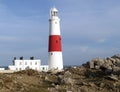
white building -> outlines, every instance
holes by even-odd
[[[48,65],[41,65],[41,60],[32,58],[33,59],[27,60],[23,60],[25,59],[21,58],[18,60],[14,59],[13,64],[14,65],[10,65],[8,66],[9,70],[19,71],[29,69],[31,69],[39,71],[48,71]]]
[[[41,65],[40,68],[40,70],[45,72],[48,71],[48,65]]]

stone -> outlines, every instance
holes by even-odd
[[[120,61],[120,59],[116,58],[115,57],[116,63]]]
[[[60,70],[56,69],[52,69],[46,72],[53,74],[57,74],[58,72],[62,72]]]
[[[114,64],[116,60],[113,58],[110,57],[107,59],[111,60],[113,64]]]
[[[105,62],[105,60],[103,59],[99,59],[99,66],[103,65]]]
[[[88,88],[86,87],[82,87],[80,88],[81,92],[89,92]]]
[[[71,72],[67,71],[64,73],[64,77],[71,77],[72,76]]]
[[[115,72],[120,71],[120,67],[114,66],[113,66],[112,70],[113,68],[113,72]]]
[[[90,85],[88,83],[84,82],[82,82],[82,85],[86,86]]]
[[[95,64],[96,65],[102,66],[100,65],[104,64],[104,59],[100,58],[97,58],[92,60]]]
[[[97,65],[96,64],[95,69],[100,69],[100,67],[101,66]]]
[[[71,78],[63,78],[64,84],[70,85],[74,85],[74,80]]]
[[[120,61],[117,61],[116,64],[119,68],[120,66]]]
[[[92,60],[90,63],[89,61],[89,66],[91,69],[96,67],[94,67],[94,62]]]
[[[57,83],[58,81],[57,80],[57,76],[55,75],[49,75],[51,74],[45,76],[45,81],[47,81],[53,83]]]
[[[112,56],[112,58],[116,58],[120,59],[120,54],[115,54],[117,55]]]
[[[106,78],[110,80],[117,81],[119,80],[116,76],[112,74],[111,76],[107,76]]]
[[[107,60],[107,62],[108,66],[112,66],[113,64],[111,60]]]
[[[4,84],[4,82],[1,78],[0,80],[0,89],[3,88]]]
[[[105,83],[100,83],[99,87],[103,88],[105,85]]]

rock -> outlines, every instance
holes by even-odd
[[[120,67],[114,66],[113,66],[112,70],[113,68],[113,72],[115,72],[120,71]]]
[[[71,78],[63,78],[64,83],[68,85],[74,85],[74,80]]]
[[[118,81],[118,78],[114,75],[113,74],[110,76],[105,77],[110,80],[117,81]]]
[[[58,70],[59,69],[52,69],[46,72],[48,73],[55,74],[62,71]]]
[[[119,68],[120,66],[120,61],[117,61],[116,64]]]
[[[72,74],[68,71],[66,71],[63,76],[61,75],[58,76],[58,84],[67,84],[68,86],[68,84],[72,85],[76,82],[72,79]]]
[[[53,83],[57,83],[57,76],[56,75],[52,75],[50,74],[45,76],[45,81],[47,81]]]
[[[96,64],[95,69],[100,69],[100,67],[101,66],[97,65]]]
[[[91,69],[94,68],[94,62],[92,60],[90,63],[89,61],[89,66]]]
[[[90,85],[88,83],[84,82],[82,82],[82,85],[86,86]]]
[[[72,76],[71,72],[67,71],[64,73],[64,77],[71,77]]]
[[[96,58],[91,61],[94,62],[94,64],[100,66],[104,64],[104,59],[100,58]]]
[[[88,88],[86,87],[82,87],[80,88],[81,92],[89,92]]]
[[[109,65],[105,63],[106,64],[101,65],[101,67],[99,67],[103,70],[106,70]]]
[[[116,63],[120,61],[120,59],[116,58],[115,57]]]
[[[105,71],[107,73],[111,73],[113,69],[112,68],[111,66],[108,66]]]
[[[0,80],[0,89],[3,88],[4,84],[4,82],[1,78]]]
[[[99,86],[100,87],[102,88],[105,87],[105,83],[100,83]]]
[[[107,60],[107,62],[108,66],[112,66],[113,64],[111,60]]]
[[[112,65],[116,64],[116,59],[110,57],[108,58],[112,63]]]
[[[105,63],[105,59],[99,59],[99,66],[103,65]]]
[[[73,92],[68,90],[67,90],[66,92]]]
[[[112,58],[116,58],[120,59],[120,54],[115,54],[117,55],[112,56]]]
[[[93,58],[95,59],[91,59],[93,60],[89,62],[90,69],[91,68],[100,69],[100,68],[104,63],[105,62],[104,59],[98,58]]]

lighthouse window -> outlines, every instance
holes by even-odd
[[[54,23],[57,24],[57,22]]]
[[[53,55],[53,53],[50,54]]]
[[[54,16],[57,16],[57,12],[54,12]]]
[[[56,43],[58,43],[58,40],[56,40]]]

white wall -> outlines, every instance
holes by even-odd
[[[41,60],[14,60],[14,64],[16,65],[10,65],[8,66],[9,70],[20,71],[20,70],[31,69],[39,71],[46,71],[44,72],[48,71],[48,65],[41,65]]]
[[[5,68],[0,68],[0,72],[2,70],[5,70]]]
[[[16,65],[10,66],[9,65],[9,69],[12,70],[17,70],[18,71],[28,69],[38,70],[39,71],[40,70],[41,60],[14,60],[14,64]]]
[[[13,65],[9,65],[8,68],[10,70],[16,70],[16,67]]]
[[[44,72],[48,71],[48,65],[41,65],[40,67],[40,71],[46,71]]]

